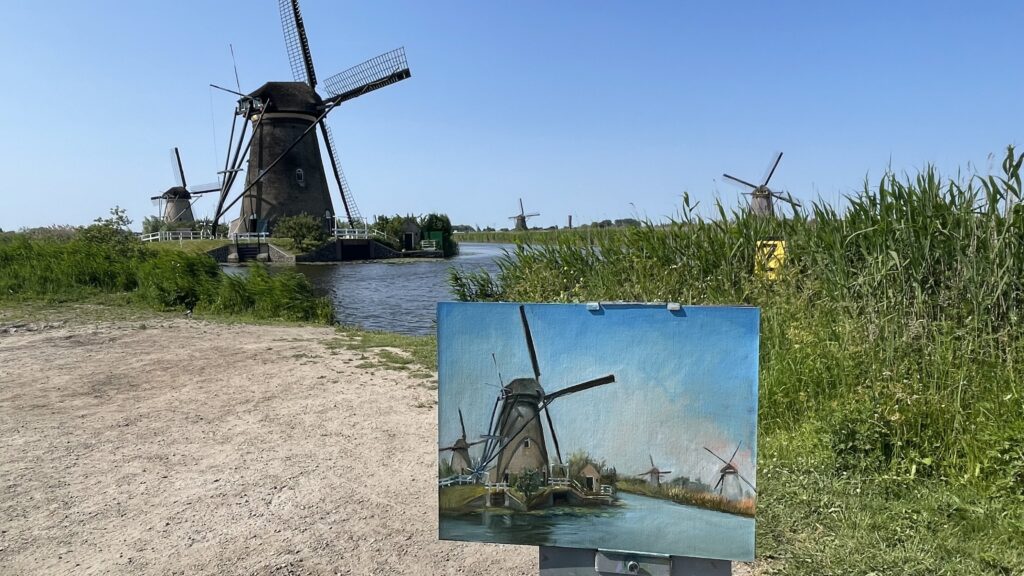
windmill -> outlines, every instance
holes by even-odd
[[[636,475],[641,477],[646,476],[648,477],[648,483],[656,487],[661,485],[661,476],[664,475],[671,474],[671,470],[660,470],[654,463],[653,456],[649,454],[651,464],[651,468],[649,470]]]
[[[298,0],[278,0],[286,46],[294,82],[267,82],[249,94],[226,90],[240,96],[234,119],[243,118],[241,133],[236,142],[234,125],[224,171],[225,178],[214,220],[214,230],[220,218],[237,203],[241,202],[240,217],[230,225],[233,232],[270,232],[277,217],[305,214],[324,219],[326,227],[332,226],[336,218],[328,187],[326,172],[316,132],[318,126],[322,136],[333,176],[339,190],[346,217],[351,225],[355,225],[361,217],[338,160],[335,143],[326,119],[328,113],[344,102],[411,77],[403,47],[390,51],[324,80],[322,97],[316,90],[318,84]],[[226,203],[227,196],[246,156],[248,160],[245,187],[233,201]],[[248,125],[252,124],[252,135],[242,150]]]
[[[478,470],[485,470],[488,465],[496,460],[496,465],[490,470],[492,482],[507,481],[509,474],[516,474],[526,471],[540,471],[546,478],[549,464],[548,453],[542,426],[539,417],[544,412],[559,466],[563,466],[557,437],[548,407],[559,398],[599,386],[615,382],[615,376],[611,374],[566,387],[551,393],[545,393],[540,382],[541,373],[533,340],[524,306],[520,305],[519,311],[533,370],[533,377],[517,378],[503,386],[492,411],[492,426]]]
[[[150,198],[156,203],[163,205],[162,214],[163,221],[167,223],[175,223],[190,224],[195,221],[192,209],[193,197],[207,193],[221,190],[221,183],[215,183],[198,186],[189,187],[186,182],[185,175],[178,148],[176,146],[171,152],[172,167],[175,180],[177,185],[168,189],[162,194]]]
[[[468,470],[473,471],[476,467],[469,453],[469,448],[476,445],[486,442],[486,438],[471,443],[467,441],[467,436],[461,409],[458,409],[462,436],[456,440],[451,446],[439,448],[439,452],[444,452],[449,451],[452,453],[450,463],[451,468],[458,473],[463,474]]]
[[[522,198],[519,199],[520,213],[517,215],[511,216],[508,218],[515,221],[514,230],[527,230],[527,219],[532,217],[539,216],[539,213],[534,213],[526,214],[523,205]]]
[[[788,193],[784,196],[770,189],[768,184],[780,161],[783,154],[779,152],[771,164],[761,185],[757,186],[746,181],[723,173],[723,177],[750,188],[751,202],[751,212],[756,215],[774,216],[774,200],[780,200],[788,203],[795,209],[801,206]]]
[[[727,477],[732,476],[736,476],[750,487],[755,494],[757,493],[756,489],[753,484],[740,474],[733,461],[742,443],[740,441],[728,461],[722,458],[706,447],[703,448],[724,464],[719,471],[719,478],[714,487],[721,494]]]

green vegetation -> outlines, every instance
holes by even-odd
[[[486,496],[486,488],[479,484],[474,484],[470,485],[456,485],[439,488],[439,508],[442,513],[459,513],[474,510],[469,504],[474,500]]]
[[[209,256],[181,251],[157,250],[141,243],[128,230],[129,221],[121,208],[111,210],[111,216],[79,231],[69,239],[34,239],[18,234],[0,236],[0,300],[17,301],[43,300],[53,302],[87,301],[101,295],[123,295],[126,301],[158,310],[190,310],[197,314],[213,314],[252,319],[266,319],[333,323],[333,310],[330,301],[316,296],[307,280],[298,273],[287,271],[270,276],[263,267],[255,267],[244,277],[225,275]]]
[[[275,223],[273,232],[275,237],[290,238],[295,249],[301,252],[311,249],[321,244],[328,238],[324,228],[324,221],[307,214],[301,214],[294,216],[287,216],[279,218]]]
[[[1024,208],[1020,207],[1022,158],[1009,149],[1001,175],[946,181],[930,168],[913,177],[884,176],[877,187],[851,196],[843,210],[818,203],[788,219],[767,219],[721,208],[712,221],[695,216],[687,197],[680,219],[667,225],[604,231],[588,239],[562,234],[552,244],[523,243],[500,262],[498,275],[452,272],[453,287],[461,299],[520,301],[671,301],[696,304],[748,304],[762,307],[758,555],[781,574],[847,574],[1024,573],[1024,414],[1024,331],[1020,318],[1024,297]],[[785,239],[787,259],[776,282],[754,273],[758,240]]]
[[[620,491],[670,500],[679,504],[690,505],[706,509],[753,517],[755,512],[755,501],[751,497],[738,501],[728,499],[710,491],[697,490],[668,483],[664,483],[659,486],[653,486],[644,480],[635,478],[619,479],[615,488]]]
[[[436,343],[436,336],[414,336],[378,331],[372,331],[350,326],[342,326],[337,329],[338,337],[322,342],[330,350],[342,349],[366,352],[373,351],[377,360],[378,367],[399,370],[420,369],[412,372],[413,376],[432,378],[433,372],[437,370]]]
[[[458,254],[458,244],[453,237],[453,229],[448,216],[444,214],[431,213],[418,218],[411,215],[403,216],[398,215],[390,216],[380,215],[376,216],[372,227],[386,235],[392,248],[401,251],[404,229],[408,222],[413,222],[420,228],[422,240],[436,239],[439,235],[444,257],[448,258]],[[415,249],[419,249],[418,245]]]

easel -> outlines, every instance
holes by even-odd
[[[699,558],[642,554],[620,551],[549,547],[541,546],[539,550],[540,576],[610,576],[614,575],[665,576],[732,576],[731,562],[726,560],[714,560]]]

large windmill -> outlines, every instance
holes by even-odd
[[[239,219],[232,223],[231,232],[269,232],[277,218],[302,214],[323,218],[326,226],[332,226],[336,216],[329,192],[325,167],[315,129],[320,127],[334,179],[339,189],[346,217],[353,226],[361,217],[339,163],[333,138],[326,121],[327,114],[343,102],[411,77],[403,48],[390,51],[322,81],[322,97],[316,90],[318,84],[298,0],[279,0],[284,36],[294,82],[268,82],[249,94],[241,94],[235,118],[244,118],[241,133],[234,141],[235,126],[232,127],[233,156],[230,147],[225,165],[225,179],[215,216],[215,224],[236,203],[241,202]],[[245,187],[233,201],[226,203],[228,193],[246,155],[248,159]],[[243,153],[243,143],[249,123],[253,131]]]
[[[767,216],[774,216],[774,200],[779,200],[790,203],[793,208],[799,208],[800,204],[794,200],[788,193],[784,196],[770,189],[768,184],[781,160],[782,152],[778,152],[766,175],[762,184],[758,186],[728,174],[723,174],[724,177],[751,189],[748,193],[751,197],[750,209],[753,214]]]
[[[548,408],[550,404],[559,398],[599,386],[615,382],[615,376],[611,374],[570,386],[547,394],[540,384],[541,373],[532,335],[524,306],[520,305],[519,311],[533,370],[533,377],[518,378],[503,387],[492,411],[492,425],[485,450],[475,472],[486,470],[489,464],[496,461],[495,466],[489,470],[492,482],[507,481],[510,474],[517,474],[527,471],[540,471],[546,478],[549,464],[547,447],[540,417],[542,411],[545,415],[559,466],[563,467],[558,440]]]
[[[533,213],[527,214],[524,209],[522,199],[519,199],[520,213],[508,218],[515,221],[514,230],[519,230],[524,231],[528,229],[527,224],[528,218],[539,216],[539,213]]]
[[[450,463],[452,470],[460,474],[463,474],[474,469],[474,463],[469,453],[469,448],[476,445],[486,442],[487,438],[472,442],[468,442],[465,426],[461,409],[458,410],[461,430],[461,436],[451,446],[439,448],[440,453],[448,451],[452,453]]]
[[[661,485],[661,476],[671,474],[672,470],[660,470],[654,463],[653,456],[649,454],[651,465],[651,469],[636,475],[642,477],[647,475],[649,484],[656,487]]]
[[[740,474],[733,462],[742,442],[740,442],[730,457],[728,461],[722,458],[706,447],[703,448],[713,456],[724,464],[719,471],[719,477],[713,489],[718,490],[720,495],[724,488],[727,477],[735,476],[748,485],[756,495],[756,489],[752,483]]]
[[[171,153],[171,157],[174,177],[177,185],[168,189],[160,195],[150,198],[156,203],[162,204],[162,218],[164,222],[169,223],[191,224],[194,220],[194,215],[192,209],[193,197],[207,193],[221,190],[221,183],[215,183],[191,187],[187,185],[179,150],[176,146]]]

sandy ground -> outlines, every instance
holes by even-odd
[[[359,351],[329,350],[322,342],[337,336],[331,328],[229,325],[191,320],[161,320],[35,324],[0,332],[0,574],[538,574],[536,548],[441,542],[436,536],[436,393],[430,382],[396,371],[355,367],[366,360]]]

